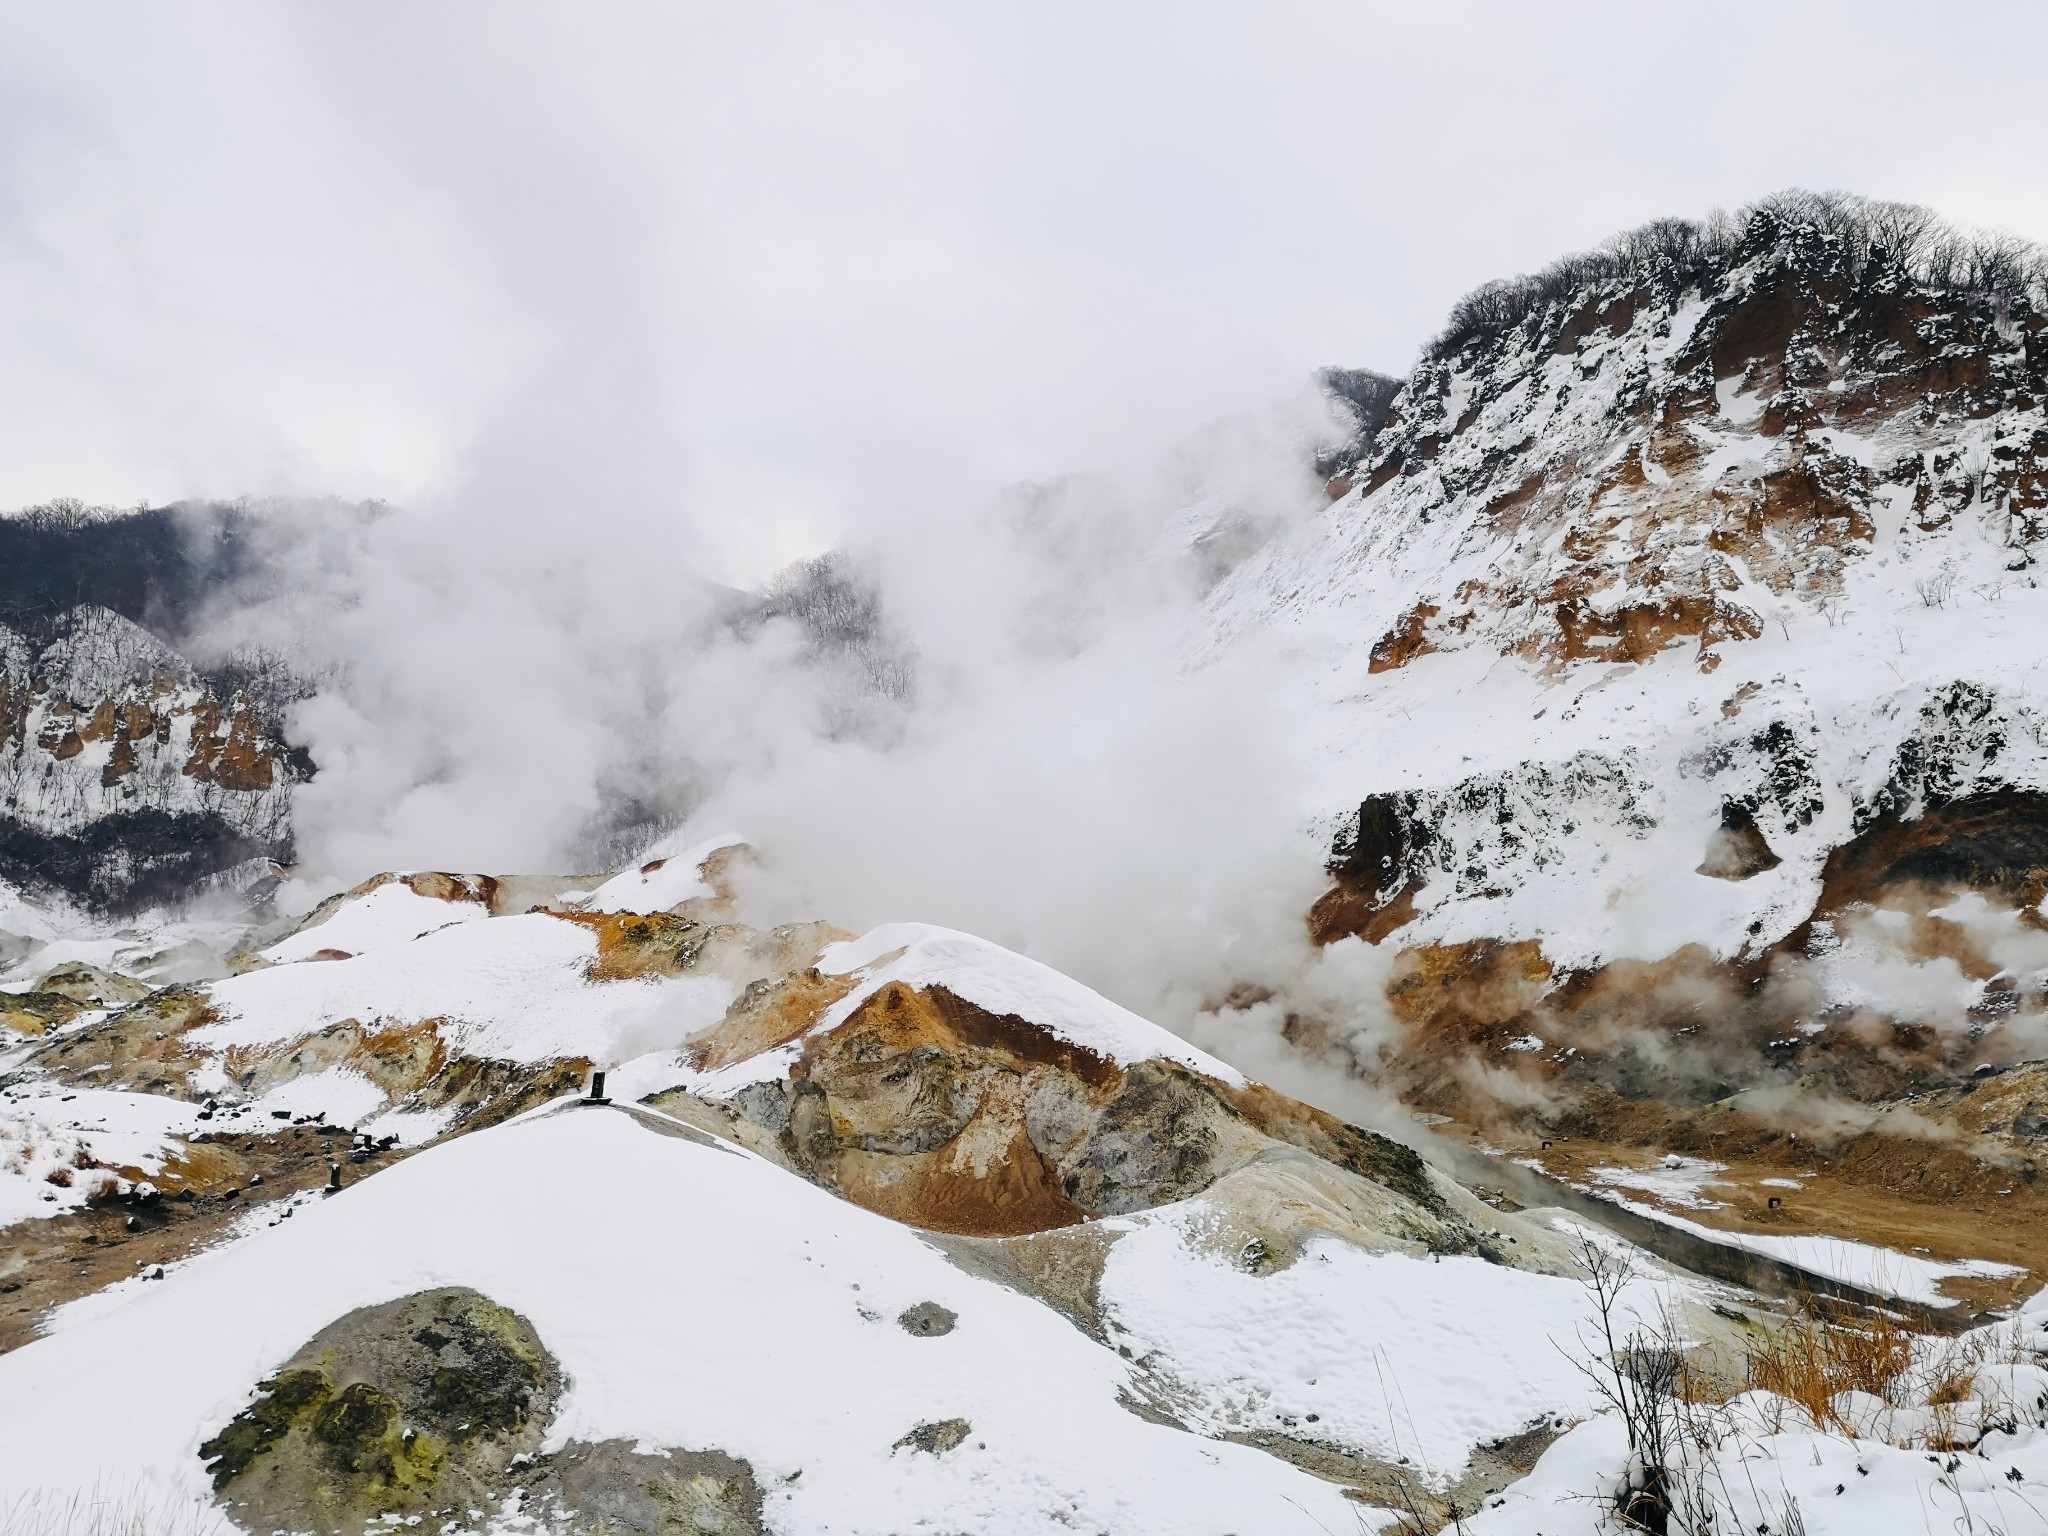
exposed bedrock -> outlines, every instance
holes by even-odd
[[[1412,1150],[1258,1086],[1218,1081],[1177,1062],[1155,1059],[1124,1065],[1017,1017],[991,1013],[939,986],[915,988],[894,981],[875,992],[836,1027],[808,1038],[787,1075],[750,1084],[724,1110],[724,1129],[857,1204],[925,1229],[978,1236],[1013,1236],[1068,1226],[1092,1217],[1140,1211],[1198,1193],[1280,1142],[1397,1192],[1432,1222],[1444,1213],[1443,1199]],[[723,1059],[726,1027],[741,1029],[753,1051],[776,1043],[762,1023],[776,1012],[765,999],[736,1009],[727,1026],[697,1047],[708,1060]],[[783,1024],[795,1039],[830,989],[814,973],[788,981],[782,991],[802,999]],[[705,1105],[680,1089],[651,1101],[688,1117],[706,1113]]]

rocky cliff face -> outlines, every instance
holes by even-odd
[[[0,587],[0,784],[0,878],[23,888],[61,893],[99,909],[124,910],[183,897],[214,882],[245,886],[268,878],[273,862],[290,860],[290,789],[311,773],[311,761],[284,740],[282,712],[295,687],[277,664],[233,665],[202,674],[172,644],[226,564],[197,568],[164,513],[107,517],[75,512],[0,520],[0,543],[18,557]]]
[[[1401,761],[1338,846],[1337,864],[1377,913],[1406,890],[1429,908],[1525,884],[1516,865],[1571,863],[1558,841],[1598,827],[1639,841],[1667,822],[1674,780],[1711,784],[1714,821],[1742,828],[1756,865],[1818,825],[1803,873],[1876,817],[2034,779],[2043,757],[2021,676],[2032,655],[1975,643],[2034,603],[2036,555],[2048,526],[2048,328],[2033,257],[1955,242],[1912,212],[1836,199],[1788,198],[1759,206],[1734,226],[1657,225],[1532,279],[1489,287],[1465,301],[1393,402],[1389,418],[1333,463],[1331,512],[1237,572],[1212,601],[1205,645],[1213,650],[1268,636],[1343,652],[1345,703],[1449,718],[1487,708],[1488,739]],[[1589,694],[1625,692],[1654,675],[1647,692],[1678,706],[1683,740],[1622,738],[1602,716],[1664,707],[1637,701],[1604,712]],[[1513,761],[1512,773],[1444,771],[1488,758]],[[1332,734],[1361,756],[1358,710]],[[1430,676],[1427,694],[1381,678],[1406,671]]]

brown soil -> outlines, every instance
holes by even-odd
[[[1355,934],[1375,945],[1417,917],[1416,892],[1410,887],[1390,900],[1383,900],[1377,891],[1361,886],[1353,877],[1341,871],[1334,874],[1332,888],[1313,905],[1308,917],[1309,939],[1318,947]]]
[[[2022,909],[2036,907],[2048,891],[2048,796],[2036,791],[2001,790],[1927,807],[1909,819],[1888,811],[1830,854],[1822,875],[1823,888],[1812,919],[1829,918],[1859,904],[1924,909],[1944,904],[1955,888],[1975,889],[1997,901]],[[1786,940],[1785,948],[1805,947],[1811,920]]]
[[[1987,1259],[2022,1267],[2019,1280],[1956,1280],[1947,1293],[1975,1309],[2006,1305],[2048,1279],[2048,1062],[1996,1068],[2026,1035],[2006,1019],[2036,1019],[2042,1000],[2009,997],[1970,1033],[1839,1011],[1820,1015],[1797,970],[1823,919],[1839,931],[1870,920],[1873,905],[1894,913],[1884,933],[1910,959],[1951,958],[1965,975],[1990,979],[1998,968],[1961,925],[1933,915],[1964,884],[2000,901],[2034,902],[2048,884],[2048,798],[2007,791],[1937,808],[1911,821],[1886,813],[1830,859],[1814,918],[1774,951],[1726,962],[1699,948],[1557,975],[1536,944],[1487,942],[1417,947],[1397,956],[1385,993],[1399,1030],[1378,1070],[1410,1107],[1448,1117],[1472,1137],[1542,1161],[1557,1176],[1587,1184],[1592,1166],[1646,1167],[1667,1152],[1728,1163],[1723,1211],[1674,1211],[1705,1225],[1760,1232],[1829,1234],[1942,1260]],[[1343,870],[1312,922],[1346,902],[1373,911]],[[1798,1179],[1798,1190],[1762,1185],[1764,1178]]]
[[[808,1046],[793,1075],[804,1079],[821,1070],[828,1056],[841,1054],[855,1061],[868,1061],[929,1046],[957,1053],[972,1053],[979,1061],[1019,1073],[1037,1065],[1052,1068],[1099,1091],[1114,1089],[1124,1075],[1113,1061],[1085,1047],[1065,1041],[1020,1016],[993,1014],[938,986],[916,989],[892,982],[875,993],[839,1028]]]
[[[326,1188],[331,1156],[342,1159],[344,1188],[409,1156],[402,1148],[374,1153],[361,1163],[351,1161],[348,1133],[322,1135],[315,1127],[302,1126],[250,1136],[232,1135],[197,1142],[161,1172],[147,1176],[163,1196],[146,1206],[112,1203],[0,1229],[0,1353],[33,1341],[42,1318],[55,1307],[157,1266],[173,1263],[221,1240],[235,1221],[250,1210],[276,1206],[295,1193]],[[139,1182],[144,1173],[131,1167],[123,1175]]]

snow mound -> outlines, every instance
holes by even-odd
[[[1020,1017],[1063,1041],[1094,1052],[1125,1067],[1147,1059],[1174,1061],[1225,1083],[1242,1086],[1248,1080],[1234,1068],[1056,970],[985,940],[931,924],[887,924],[851,941],[827,947],[817,967],[827,975],[861,974],[861,984],[826,1015],[816,1030],[830,1030],[886,985],[899,982],[915,989],[939,986],[993,1014]]]
[[[669,911],[687,901],[716,896],[716,889],[702,877],[703,864],[716,853],[744,843],[738,834],[728,833],[700,842],[681,852],[656,856],[638,868],[622,872],[600,886],[576,904],[583,910],[596,913],[628,912],[643,913]]]
[[[111,1170],[127,1167],[146,1174],[156,1172],[197,1128],[197,1106],[151,1094],[85,1089],[66,1089],[52,1083],[29,1083],[9,1088],[0,1099],[0,1229],[21,1221],[50,1216],[82,1207],[90,1196],[117,1177]]]
[[[454,924],[489,917],[488,907],[476,900],[432,898],[421,894],[396,876],[360,895],[351,895],[321,922],[302,928],[259,952],[277,964],[309,960],[326,950],[349,956],[408,942]]]

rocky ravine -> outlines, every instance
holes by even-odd
[[[39,1530],[80,1497],[153,1528],[364,1533],[422,1521],[444,1530],[525,1532],[1108,1531],[1524,1530],[1627,1493],[1626,1459],[1583,1366],[1601,1357],[1587,1265],[1620,1258],[1623,1326],[1682,1330],[1694,1389],[1715,1401],[1742,1388],[1757,1348],[1790,1328],[1783,1303],[1665,1267],[1562,1214],[1475,1195],[1403,1146],[1272,1091],[1052,970],[965,934],[907,923],[855,937],[815,921],[755,930],[732,918],[747,850],[714,842],[603,879],[381,876],[243,950],[232,978],[160,988],[80,966],[41,979],[81,1003],[7,1055],[0,1104],[0,1485],[16,1523]],[[2018,1404],[2035,1342],[1982,1329],[1955,1346],[1985,1371],[1979,1405],[1887,1429],[1857,1452],[1894,1489],[1938,1439],[2000,1457],[1971,1495],[1985,1508],[2048,1477],[2048,1434]],[[1727,1451],[1778,1464],[1809,1498],[1804,1443],[1786,1427],[1737,1431]]]
[[[816,922],[755,931],[729,916],[744,848],[703,845],[608,879],[550,880],[416,874],[372,880],[241,956],[233,978],[153,990],[105,971],[42,978],[46,987],[100,988],[9,1054],[0,1181],[6,1401],[25,1406],[115,1370],[170,1394],[106,1435],[18,1456],[29,1420],[10,1418],[0,1469],[66,1486],[102,1467],[149,1467],[164,1488],[202,1493],[251,1529],[367,1530],[388,1516],[481,1522],[501,1505],[568,1530],[811,1530],[819,1519],[896,1520],[901,1501],[990,1529],[1038,1529],[1064,1509],[1108,1529],[1196,1529],[1208,1508],[1236,1509],[1241,1529],[1409,1499],[1442,1515],[1498,1492],[1557,1436],[1553,1404],[1578,1401],[1577,1373],[1561,1358],[1491,1405],[1423,1409],[1424,1447],[1378,1424],[1372,1386],[1395,1362],[1371,1348],[1332,1357],[1304,1382],[1265,1353],[1329,1328],[1329,1307],[1368,1281],[1398,1314],[1426,1269],[1509,1300],[1523,1285],[1561,1328],[1584,1310],[1567,1232],[1492,1209],[1402,1146],[1269,1090],[1053,971],[967,935],[911,924],[854,937]],[[615,1406],[676,1399],[675,1350],[707,1384],[674,1424],[566,1403],[564,1381],[606,1381]],[[745,1370],[704,1358],[706,1328],[749,1341]],[[1259,1282],[1291,1274],[1304,1310],[1273,1313]],[[1218,1346],[1261,1327],[1280,1332],[1242,1361]],[[592,1067],[608,1068],[606,1107],[578,1100]],[[1686,1302],[1707,1332],[1728,1332],[1696,1285]],[[1176,1468],[1172,1493],[1131,1477],[1138,1464]],[[668,1299],[597,1301],[619,1285]],[[1417,1347],[1444,1322],[1416,1313]]]

